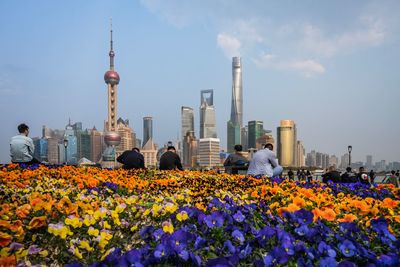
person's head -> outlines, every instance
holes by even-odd
[[[167,149],[167,151],[176,152],[176,150],[174,146],[168,146]]]
[[[138,153],[140,153],[140,149],[136,147],[132,148],[132,151],[134,151]]]
[[[352,171],[351,167],[347,167],[346,170],[347,172],[351,172]]]
[[[23,123],[18,126],[18,130],[20,134],[25,134],[27,137],[29,133],[29,127],[24,123]]]
[[[273,144],[271,143],[266,143],[264,146],[264,148],[266,148],[272,151],[273,149]]]
[[[335,169],[335,166],[330,166],[329,169],[330,172],[335,171],[336,167]]]
[[[243,150],[243,149],[242,145],[238,144],[234,146],[234,150],[237,152],[242,152]]]
[[[359,170],[360,174],[362,172],[364,172],[364,167],[360,167]]]
[[[394,175],[395,173],[394,169],[393,171],[392,169],[391,174]]]

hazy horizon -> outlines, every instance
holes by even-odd
[[[82,122],[84,128],[96,127],[102,131],[107,114],[107,87],[102,77],[109,67],[109,22],[113,19],[115,67],[121,78],[118,88],[118,117],[128,119],[138,138],[143,138],[143,117],[152,115],[154,139],[160,146],[170,140],[174,141],[180,132],[181,123],[180,106],[191,106],[195,112],[195,132],[199,136],[200,90],[213,89],[216,114],[217,133],[221,141],[221,149],[226,149],[226,124],[230,117],[232,76],[231,65],[232,56],[242,56],[243,76],[243,121],[262,120],[265,128],[271,130],[275,139],[280,119],[291,119],[295,121],[299,140],[303,141],[307,153],[313,150],[338,156],[346,154],[348,144],[353,146],[352,161],[366,161],[366,155],[373,155],[373,161],[400,161],[400,124],[399,115],[400,84],[399,65],[400,1],[394,1],[257,1],[177,1],[148,0],[136,1],[79,1],[55,2],[50,0],[37,2],[4,0],[0,2],[0,8],[5,11],[0,18],[0,25],[2,59],[0,63],[0,109],[4,125],[0,130],[0,162],[9,162],[9,139],[17,133],[17,125],[23,121],[31,127],[31,137],[40,136],[43,124],[54,129],[63,129],[71,117],[72,122]]]

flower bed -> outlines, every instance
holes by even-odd
[[[256,179],[224,174],[193,172],[180,172],[108,170],[93,168],[77,168],[69,166],[54,168],[44,166],[22,169],[17,165],[0,166],[0,266],[24,265],[117,266],[150,266],[154,265],[175,266],[272,266],[276,265],[307,266],[400,266],[400,191],[389,185],[366,186],[359,184],[331,184],[281,181],[281,179]]]

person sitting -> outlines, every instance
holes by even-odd
[[[346,172],[341,175],[341,182],[344,183],[353,183],[357,181],[357,179],[353,172],[352,171],[351,167],[347,167],[346,170]]]
[[[273,144],[268,143],[263,147],[265,148],[258,151],[254,154],[252,159],[250,162],[247,174],[253,176],[257,176],[261,175],[262,176],[266,175],[267,177],[271,177],[279,175],[283,172],[283,168],[279,165],[275,153],[271,150],[273,150]]]
[[[368,176],[365,171],[363,166],[359,168],[359,173],[357,173],[357,178],[358,182],[364,183],[365,184],[369,184],[369,181]]]
[[[331,181],[335,183],[341,182],[341,178],[340,174],[336,169],[334,166],[330,166],[329,169],[329,171],[323,175],[322,176],[323,180],[321,180],[325,183],[328,183],[326,182]]]
[[[160,159],[160,164],[159,169],[162,170],[173,170],[177,169],[183,171],[183,166],[182,168],[181,160],[179,156],[176,152],[176,150],[174,146],[168,146],[167,151],[163,154],[162,155]]]
[[[29,136],[28,138],[29,132],[29,127],[23,123],[18,126],[18,130],[20,134],[15,136],[11,138],[10,145],[10,154],[12,163],[24,163],[29,165],[34,164],[40,163],[34,156],[34,146],[33,141]]]
[[[294,181],[294,171],[293,173],[292,169],[289,169],[288,173],[288,177],[289,181]]]
[[[226,172],[234,174],[238,174],[238,168],[245,167],[249,162],[247,158],[243,156],[243,154],[242,149],[243,151],[242,145],[239,144],[234,146],[235,153],[229,155],[226,160],[225,159],[224,165]]]
[[[135,147],[131,150],[127,150],[123,152],[119,157],[118,155],[117,161],[122,164],[124,169],[143,169],[145,168],[143,155],[141,154],[139,148]]]

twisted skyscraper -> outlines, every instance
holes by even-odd
[[[231,153],[235,144],[241,144],[241,130],[243,126],[243,103],[242,76],[242,72],[241,57],[232,57],[232,91],[231,114],[230,119],[227,124],[227,149]]]

